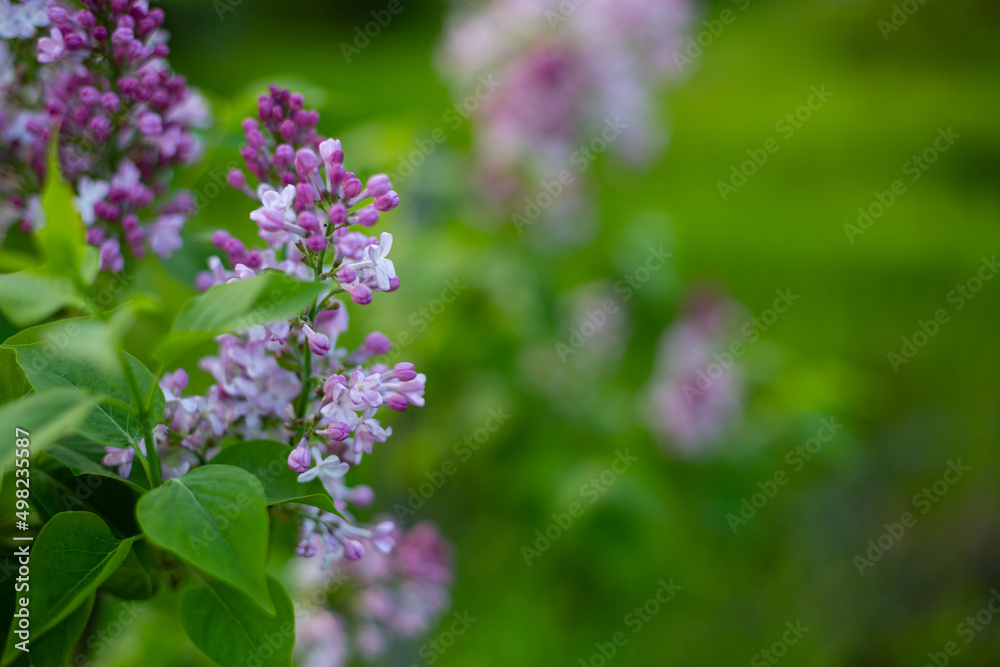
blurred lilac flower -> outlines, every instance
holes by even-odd
[[[525,197],[534,198],[539,182],[555,182],[563,169],[574,178],[562,182],[547,208],[551,218],[566,218],[572,212],[578,226],[585,189],[577,174],[605,149],[630,163],[644,164],[657,154],[665,141],[658,117],[658,94],[664,83],[680,74],[675,58],[692,17],[691,0],[591,0],[569,3],[558,0],[492,0],[456,7],[446,25],[438,66],[455,92],[457,116],[471,119],[475,157],[486,194],[496,204],[524,206]],[[600,151],[580,150],[600,141]]]
[[[734,319],[740,310],[740,306],[714,289],[699,286],[690,292],[685,312],[664,332],[649,393],[652,425],[657,434],[677,453],[687,456],[704,455],[720,444],[741,416],[745,391],[743,368],[734,358],[725,368],[717,359],[719,352],[725,352],[732,341]]]

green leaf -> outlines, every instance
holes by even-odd
[[[82,309],[87,303],[80,296],[72,280],[64,276],[52,276],[39,269],[31,269],[24,271],[0,276],[0,309],[7,318],[20,327],[29,326],[47,318],[63,308],[70,306]]]
[[[296,502],[314,506],[333,513],[339,513],[335,506],[332,498],[319,479],[315,479],[307,483],[301,483],[297,481],[298,474],[289,469],[287,462],[288,455],[292,451],[289,446],[273,441],[259,440],[239,443],[223,450],[212,459],[212,463],[237,466],[251,473],[262,483],[266,496],[268,505],[286,502]]]
[[[149,599],[152,595],[152,582],[148,573],[141,563],[135,552],[135,544],[123,563],[104,583],[100,588],[122,599],[131,600]]]
[[[157,358],[166,362],[185,350],[219,334],[247,329],[252,325],[263,324],[291,317],[302,312],[315,303],[323,288],[320,284],[303,282],[277,271],[267,271],[253,278],[217,286],[194,298],[181,309],[174,326],[173,332],[156,351]]]
[[[31,389],[23,372],[16,362],[16,356],[12,350],[0,347],[0,405],[8,404],[25,396]]]
[[[127,557],[131,544],[139,537],[117,540],[101,518],[89,512],[65,512],[56,515],[43,526],[31,549],[31,571],[30,606],[33,636],[40,636],[69,616],[110,576]],[[4,655],[5,663],[13,647],[13,638],[8,638],[7,650]]]
[[[140,525],[150,539],[202,570],[233,585],[249,594],[268,610],[272,610],[265,579],[265,567],[269,529],[266,499],[262,485],[253,475],[235,466],[209,464],[168,482],[144,495],[138,503],[137,514]]]
[[[0,311],[15,324],[22,327],[31,325],[47,318],[62,309],[70,306],[81,309],[90,309],[88,302],[72,279],[56,270],[50,264],[37,267],[32,267],[19,272],[0,275]],[[95,248],[88,246],[85,251],[80,272],[84,282],[91,285],[99,273],[99,256]]]
[[[86,245],[84,238],[84,227],[80,215],[72,204],[73,189],[62,180],[56,143],[52,142],[50,146],[46,181],[42,193],[42,205],[46,220],[45,225],[39,232],[40,239],[52,265],[56,271],[71,277],[79,276]]]
[[[21,429],[28,432],[29,448],[32,455],[50,446],[69,430],[77,427],[85,420],[92,409],[91,398],[71,387],[29,395],[17,401],[0,406],[0,470],[5,470],[14,463],[16,446],[15,441],[16,429]]]
[[[94,606],[95,594],[92,593],[81,605],[66,618],[43,635],[31,641],[30,646],[30,655],[32,667],[64,667],[68,653],[76,642],[82,635]]]
[[[100,516],[117,536],[130,536],[141,532],[135,518],[135,509],[139,496],[131,487],[116,479],[94,476],[77,477],[62,463],[44,454],[32,464],[30,496],[33,505],[40,515],[47,520],[61,513],[70,512],[89,512]]]
[[[110,478],[127,485],[139,493],[145,493],[148,489],[120,476],[116,471],[97,463],[86,456],[62,445],[54,445],[46,449],[46,453],[70,469],[75,476],[88,475],[95,475]]]
[[[93,396],[94,409],[77,430],[86,437],[107,445],[125,448],[136,444],[143,436],[144,429],[139,417],[139,404],[131,393],[126,376],[118,364],[109,364],[101,357],[79,353],[71,342],[60,348],[57,338],[48,341],[11,347],[16,351],[18,362],[36,392],[71,387],[85,390]],[[126,353],[127,361],[135,375],[145,410],[145,427],[151,431],[162,418],[165,407],[165,399],[155,377],[140,361]]]
[[[267,580],[268,589],[275,608],[275,614],[266,613],[250,598],[240,591],[221,582],[214,581],[188,591],[181,602],[180,614],[183,627],[195,645],[217,664],[235,667],[290,667],[295,636],[294,609],[291,600],[279,581],[270,575]]]

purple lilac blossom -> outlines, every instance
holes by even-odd
[[[181,231],[195,204],[189,193],[168,189],[174,169],[200,160],[201,147],[191,130],[208,125],[210,117],[206,101],[169,67],[163,11],[142,0],[85,0],[80,5],[63,0],[36,0],[21,2],[0,1],[0,62],[4,71],[0,78],[0,189],[4,203],[0,210],[0,239],[13,224],[27,231],[44,224],[38,197],[45,179],[47,142],[58,140],[61,174],[75,189],[74,204],[87,227],[87,241],[100,249],[101,269],[122,271],[126,253],[141,259],[148,250],[167,258],[181,247]]]
[[[453,578],[451,545],[442,538],[436,526],[429,522],[421,522],[405,533],[394,527],[388,536],[397,544],[391,553],[376,552],[358,560],[343,562],[332,572],[318,568],[312,561],[302,561],[296,569],[296,578],[303,587],[311,590],[321,585],[344,587],[338,596],[341,601],[339,611],[313,610],[297,630],[296,655],[307,665],[342,665],[347,663],[349,646],[361,659],[370,660],[385,654],[394,637],[412,638],[430,630],[450,604],[450,588]],[[341,643],[336,645],[327,639],[330,634],[338,635]]]
[[[735,340],[732,326],[740,307],[727,297],[710,288],[695,288],[689,296],[685,311],[663,334],[649,395],[652,426],[665,445],[679,455],[697,457],[710,452],[719,445],[742,415],[746,387],[742,364],[735,357],[727,368],[719,362],[719,355],[728,354],[728,347]]]
[[[363,287],[368,303],[374,293],[393,292],[400,284],[389,255],[393,236],[383,231],[377,239],[350,227],[367,224],[360,217],[377,202],[385,213],[399,202],[386,175],[371,176],[365,184],[343,166],[344,154],[339,141],[318,136],[319,113],[305,109],[302,97],[274,87],[259,100],[258,118],[244,121],[247,143],[243,153],[248,169],[259,183],[252,191],[244,173],[229,180],[261,205],[248,216],[256,225],[265,247],[249,249],[226,231],[216,231],[211,240],[226,256],[210,258],[210,269],[198,279],[202,290],[217,284],[249,279],[266,270],[280,271],[295,279],[320,282],[327,287],[313,305],[291,319],[251,326],[244,331],[218,336],[218,352],[202,359],[199,366],[215,380],[204,396],[183,396],[188,377],[182,369],[165,376],[161,382],[167,402],[166,418],[155,436],[166,477],[181,475],[216,455],[222,436],[280,441],[289,445],[288,465],[303,483],[319,479],[343,516],[302,507],[300,555],[309,556],[321,550],[327,565],[340,558],[358,559],[367,551],[392,551],[392,522],[365,528],[355,522],[348,505],[372,503],[370,489],[347,487],[344,476],[393,433],[379,419],[380,410],[423,406],[425,377],[406,361],[390,365],[378,359],[392,347],[383,333],[370,333],[356,350],[341,346],[339,338],[349,327],[347,305]],[[125,465],[121,451],[109,447],[107,465]]]

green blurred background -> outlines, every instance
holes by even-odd
[[[428,373],[427,406],[394,420],[395,437],[357,471],[379,491],[378,506],[389,511],[451,459],[458,469],[405,523],[433,519],[457,548],[453,610],[478,619],[435,663],[442,665],[603,665],[598,648],[623,631],[627,639],[608,665],[774,664],[760,652],[781,641],[787,622],[810,628],[779,660],[796,665],[921,665],[953,640],[961,651],[953,664],[994,665],[1000,661],[1000,619],[969,636],[957,626],[986,606],[1000,578],[997,344],[999,281],[990,282],[958,313],[945,296],[1000,250],[1000,7],[994,0],[929,0],[886,40],[877,25],[894,11],[889,1],[758,0],[702,4],[699,23],[729,8],[737,14],[663,99],[663,116],[673,129],[669,150],[651,169],[637,173],[605,159],[589,172],[597,187],[601,232],[593,242],[567,251],[529,242],[507,220],[476,203],[466,162],[470,128],[453,129],[442,117],[453,103],[432,62],[447,7],[437,2],[406,2],[402,13],[348,63],[339,46],[385,2],[165,1],[174,67],[212,98],[219,125],[208,136],[206,168],[184,178],[207,202],[186,233],[188,252],[141,276],[139,287],[176,304],[212,250],[206,240],[220,226],[253,239],[248,201],[215,185],[243,142],[237,126],[270,81],[297,89],[323,114],[322,133],[342,138],[351,170],[396,172],[401,158],[440,127],[448,137],[398,189],[405,204],[385,220],[403,290],[353,314],[352,337],[377,327],[406,348],[400,356]],[[674,318],[685,286],[708,278],[721,285],[753,315],[770,306],[780,288],[802,297],[751,347],[745,360],[751,387],[743,423],[716,456],[693,462],[667,455],[647,428],[645,398],[660,335]],[[554,346],[579,325],[569,304],[576,289],[599,280],[614,284],[662,244],[673,256],[627,303],[620,347],[561,363]],[[176,665],[202,661],[171,614],[151,610],[106,656],[108,665]],[[785,454],[815,434],[826,417],[844,428],[734,535],[726,518],[779,470],[790,471]],[[952,317],[911,361],[894,373],[887,358],[941,307]],[[724,202],[717,184],[773,135],[781,148]],[[897,178],[908,190],[853,244],[844,229]],[[961,136],[916,183],[903,176],[903,165],[948,127]],[[575,501],[586,509],[529,567],[521,551]],[[907,510],[918,518],[884,555],[860,576],[855,560]],[[591,505],[580,488],[627,450],[637,461]],[[922,515],[912,501],[958,459],[970,470]],[[807,101],[812,85],[833,94],[789,139],[774,124]],[[683,587],[637,631],[626,616],[654,596],[663,580]],[[484,426],[492,409],[510,415],[466,462],[454,445]],[[417,641],[388,653],[384,664],[428,664]],[[453,304],[436,308],[448,280],[462,286]]]

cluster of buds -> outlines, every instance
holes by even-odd
[[[74,203],[87,227],[87,241],[100,248],[102,269],[118,272],[124,268],[125,251],[140,259],[149,249],[166,258],[181,247],[181,230],[196,206],[190,193],[169,191],[169,182],[176,167],[189,165],[200,159],[201,151],[192,129],[207,126],[210,117],[205,99],[169,68],[163,10],[149,7],[147,0],[84,0],[83,7],[65,0],[8,4],[8,17],[0,16],[0,31],[7,41],[0,47],[0,61],[10,61],[0,82],[4,94],[0,106],[0,130],[4,165],[0,173],[0,191],[8,203],[0,212],[0,232],[17,223],[26,231],[44,224],[38,195],[46,176],[46,145],[57,140],[62,174],[74,187]],[[47,36],[36,37],[36,29],[49,28]]]

